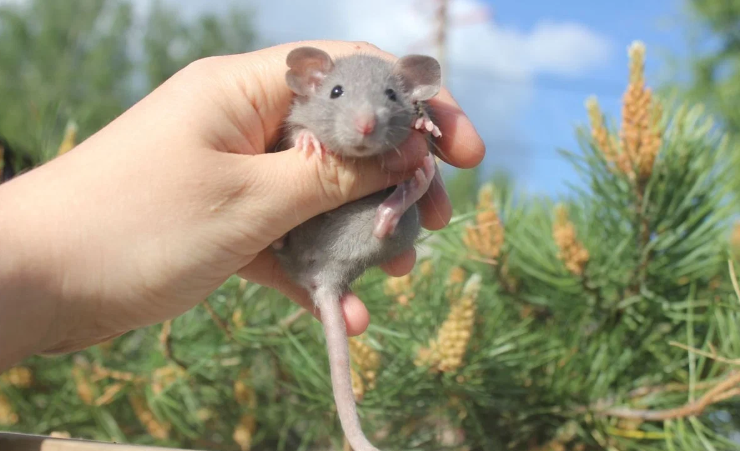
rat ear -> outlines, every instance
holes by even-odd
[[[332,59],[327,53],[319,49],[312,47],[300,47],[291,51],[286,58],[286,63],[290,69],[286,74],[286,80],[289,87],[293,92],[299,95],[305,96],[315,92],[322,81],[334,66]]]
[[[395,63],[393,71],[399,76],[407,92],[409,92],[413,100],[418,101],[425,101],[435,96],[441,88],[441,69],[440,65],[436,59],[428,56],[420,55],[409,55],[400,59]]]

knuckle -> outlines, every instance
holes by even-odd
[[[199,58],[187,64],[180,72],[183,74],[198,76],[201,76],[207,74],[213,74],[214,69],[218,62],[220,57],[216,56],[209,56],[207,57]]]
[[[359,176],[358,178],[357,167],[352,161],[329,157],[326,162],[317,161],[316,168],[319,185],[322,189],[324,198],[334,205],[343,204],[353,199],[357,193]]]

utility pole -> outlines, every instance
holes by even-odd
[[[487,6],[481,6],[463,16],[450,18],[449,9],[450,0],[417,0],[416,5],[419,10],[430,10],[425,6],[432,2],[435,4],[434,13],[434,30],[432,35],[417,43],[411,47],[420,47],[428,45],[432,43],[435,49],[436,57],[440,64],[442,72],[442,82],[447,84],[450,70],[448,59],[448,31],[452,22],[452,26],[460,26],[483,22],[487,21],[492,16]]]
[[[442,74],[442,82],[446,83],[448,79],[447,48],[448,9],[448,4],[449,0],[437,0],[436,23],[435,43],[437,58],[441,66]]]

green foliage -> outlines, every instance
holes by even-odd
[[[737,175],[726,163],[734,148],[700,107],[669,108],[663,122],[659,153],[646,178],[635,180],[615,168],[586,128],[577,130],[582,152],[562,152],[583,176],[589,191],[576,189],[565,199],[525,196],[503,175],[493,176],[493,210],[504,226],[504,239],[493,256],[467,246],[464,239],[472,222],[481,230],[497,231],[486,205],[474,205],[479,173],[463,171],[450,186],[458,212],[448,228],[430,235],[431,254],[395,292],[380,271],[370,271],[354,288],[367,303],[374,321],[361,339],[381,357],[373,385],[367,384],[359,406],[364,428],[380,449],[555,450],[740,450],[730,437],[740,428],[736,370],[740,357],[740,292],[734,292],[727,268],[729,222],[738,209],[727,195]],[[81,438],[204,449],[300,450],[342,447],[342,434],[334,411],[322,328],[310,315],[295,316],[298,308],[271,290],[232,278],[196,308],[169,323],[138,330],[73,355],[30,359],[0,377],[0,422],[3,429],[43,434],[61,430]],[[144,70],[131,56],[123,38],[132,32],[131,6],[122,1],[54,2],[33,1],[24,6],[0,9],[0,88],[6,108],[0,120],[0,134],[37,151],[38,161],[50,157],[69,118],[80,124],[82,138],[108,122],[141,92],[154,87],[195,57],[242,50],[252,38],[241,15],[233,14],[227,27],[208,16],[187,24],[159,4],[154,7],[144,34]],[[465,353],[462,365],[435,371],[418,360],[433,343],[443,355],[462,342]],[[473,327],[454,321],[461,304],[460,284],[452,277],[462,271],[468,287],[480,277],[480,289],[472,303]]]
[[[10,5],[0,6],[0,96],[3,100],[3,113],[0,117],[0,134],[13,144],[29,151],[36,163],[50,158],[58,145],[67,121],[74,118],[80,123],[82,134],[87,135],[99,129],[121,112],[125,102],[125,84],[132,70],[131,62],[127,55],[126,42],[119,38],[130,28],[132,20],[131,6],[126,3],[97,0],[85,2],[50,2],[35,0],[21,6]],[[105,28],[99,19],[104,19]]]
[[[686,0],[686,18],[688,25],[685,32],[691,55],[678,66],[687,69],[681,71],[679,79],[687,81],[687,85],[675,83],[665,86],[666,90],[678,92],[680,96],[692,102],[705,104],[716,117],[722,128],[727,132],[735,151],[730,155],[727,164],[737,167],[740,163],[740,110],[737,106],[740,102],[740,0]],[[740,178],[734,186],[736,194],[740,196]]]
[[[182,19],[176,10],[166,10],[159,4],[155,5],[143,29],[143,41],[139,36],[131,2],[126,0],[87,0],[83,2],[32,0],[18,5],[0,5],[0,93],[3,109],[0,119],[0,136],[8,140],[14,149],[27,151],[35,165],[55,156],[67,123],[74,122],[79,126],[78,140],[82,140],[108,123],[148,92],[191,61],[205,56],[248,51],[256,44],[248,12],[234,9],[226,18],[209,15],[198,17],[191,23]],[[144,47],[141,60],[135,57],[137,47]]]
[[[198,59],[211,56],[241,53],[250,50],[256,41],[249,12],[233,8],[226,17],[221,18],[212,14],[204,14],[191,23],[184,22],[178,15],[175,7],[166,5],[159,0],[153,3],[148,20],[144,41],[146,55],[145,60],[145,68],[148,80],[147,90],[153,89],[187,64]]]
[[[740,425],[735,414],[740,406],[734,384],[691,416],[686,409],[720,383],[734,376],[740,351],[740,299],[733,291],[727,268],[727,230],[734,205],[726,203],[727,185],[734,173],[722,165],[729,147],[700,108],[681,107],[668,114],[661,149],[647,182],[640,185],[612,167],[585,130],[578,130],[583,152],[564,154],[581,172],[591,189],[562,200],[578,244],[590,252],[581,274],[569,270],[556,232],[568,226],[553,219],[554,199],[524,197],[509,187],[494,190],[495,210],[505,226],[505,240],[495,265],[480,259],[463,242],[464,229],[476,216],[472,209],[455,217],[451,226],[434,234],[434,253],[427,264],[419,264],[403,289],[390,293],[384,274],[372,270],[354,287],[368,305],[374,321],[361,339],[381,355],[374,388],[367,387],[359,408],[366,431],[381,449],[418,449],[523,450],[546,449],[601,450],[728,450],[740,448],[729,437]],[[233,432],[246,417],[255,419],[250,449],[297,450],[342,447],[341,431],[334,410],[321,327],[310,315],[294,316],[298,308],[269,289],[231,279],[200,306],[173,321],[168,340],[157,339],[162,325],[137,331],[72,356],[30,359],[25,363],[36,380],[28,389],[0,380],[0,389],[20,419],[10,430],[43,433],[62,429],[77,437],[211,449],[236,449]],[[448,372],[434,372],[417,363],[418,352],[437,336],[459,294],[448,280],[458,270],[482,277],[463,365]],[[129,373],[139,379],[116,386],[117,394],[98,407],[93,402],[122,380],[110,377],[95,378],[95,366]],[[168,430],[166,438],[153,438],[157,430],[132,407],[130,395],[144,396],[148,413]],[[185,369],[168,381],[162,375],[179,364]],[[237,386],[239,380],[254,397],[251,405]],[[80,380],[89,388],[92,394],[80,396]],[[74,379],[75,370],[89,379]],[[412,298],[401,303],[399,293]]]
[[[740,132],[740,112],[737,107],[740,100],[740,0],[689,0],[688,5],[688,15],[699,30],[701,50],[691,59],[691,84],[689,94],[698,100],[709,104],[722,120],[728,132],[733,133]]]

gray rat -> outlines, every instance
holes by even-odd
[[[442,134],[431,119],[424,102],[437,94],[441,86],[441,69],[435,58],[419,55],[409,55],[393,63],[374,56],[359,54],[332,59],[327,53],[312,47],[302,47],[291,51],[286,60],[289,69],[285,76],[288,86],[297,95],[287,119],[288,142],[308,153],[315,152],[320,159],[327,151],[341,158],[366,158],[397,150],[414,128],[428,131],[428,142]],[[430,152],[412,179],[317,216],[296,227],[273,245],[273,251],[289,277],[308,291],[315,305],[319,308],[326,338],[333,392],[342,429],[354,451],[378,451],[364,436],[357,413],[351,384],[350,365],[346,328],[340,303],[341,296],[349,291],[351,283],[371,267],[385,263],[412,247],[420,231],[420,213],[415,203],[426,192],[436,171],[434,159]]]

